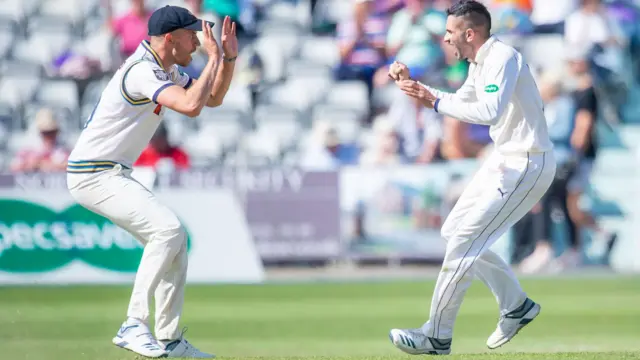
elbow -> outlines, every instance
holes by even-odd
[[[189,106],[186,110],[185,108],[184,114],[189,117],[192,118],[198,117],[200,114],[202,109],[200,107],[194,106]]]
[[[222,105],[223,101],[220,97],[220,99],[216,98],[211,98],[207,104],[208,107],[218,107]]]
[[[195,110],[187,112],[184,114],[191,118],[195,118],[199,116],[201,112],[200,110]]]

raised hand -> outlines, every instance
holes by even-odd
[[[395,62],[391,64],[389,68],[389,77],[395,81],[398,81],[409,80],[410,78],[409,68],[404,64],[396,61],[393,61]]]
[[[208,22],[203,20],[203,25],[202,29],[203,35],[203,43],[202,45],[209,57],[217,61],[220,55],[219,46],[213,35],[211,27]]]
[[[232,21],[228,15],[224,18],[221,36],[222,45],[224,53],[225,58],[229,59],[234,58],[238,55],[238,41],[236,35],[236,23]]]
[[[413,80],[405,80],[397,82],[400,89],[407,95],[420,101],[420,103],[429,108],[433,108],[436,100],[435,96],[423,86],[419,83]]]

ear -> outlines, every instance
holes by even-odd
[[[165,41],[166,42],[172,44],[173,44],[173,40],[172,33],[168,33],[164,35]]]
[[[475,32],[473,29],[469,28],[465,30],[465,37],[468,42],[474,41],[473,40],[475,36]]]

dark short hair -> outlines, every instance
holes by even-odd
[[[457,0],[451,7],[447,9],[447,15],[449,16],[462,17],[474,27],[484,27],[487,32],[486,36],[490,35],[491,25],[491,16],[484,4],[474,0]]]

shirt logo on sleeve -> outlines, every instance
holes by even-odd
[[[169,76],[165,71],[161,70],[154,70],[155,77],[159,80],[162,81],[167,81],[169,80]]]
[[[498,91],[499,89],[499,87],[498,86],[494,84],[489,84],[491,85],[487,85],[484,90],[487,93],[494,93]]]

